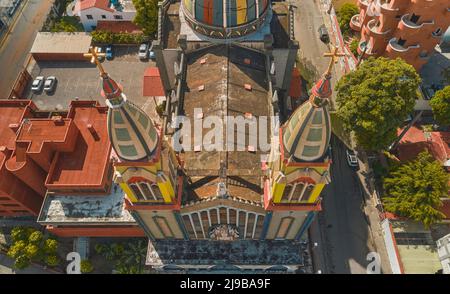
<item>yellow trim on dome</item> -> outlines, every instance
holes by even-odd
[[[314,189],[311,194],[310,199],[309,197],[308,203],[315,203],[320,195],[322,191],[325,186],[325,184],[323,183],[318,183],[320,184],[316,184]]]
[[[248,14],[247,5],[247,0],[236,0],[237,20],[237,24],[239,25],[243,24],[247,22],[247,12]]]

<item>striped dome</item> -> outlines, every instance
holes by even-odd
[[[184,0],[182,1],[185,13],[191,18],[202,24],[214,27],[228,28],[240,26],[255,21],[265,14],[269,3],[267,0]]]
[[[158,133],[153,123],[144,111],[135,105],[128,101],[120,86],[105,72],[102,75],[102,94],[106,99],[106,103],[109,108],[107,119],[107,128],[110,141],[115,151],[120,158],[130,161],[137,161],[147,159],[153,156],[154,152],[158,145]]]

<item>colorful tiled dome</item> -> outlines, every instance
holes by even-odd
[[[268,0],[183,0],[182,3],[184,14],[188,23],[194,28],[194,30],[210,37],[217,38],[237,37],[245,35],[256,30],[264,20],[270,4]]]

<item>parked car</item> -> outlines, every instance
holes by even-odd
[[[53,92],[56,86],[57,80],[55,76],[49,76],[45,81],[44,85],[44,89],[47,93],[49,92]]]
[[[97,47],[97,53],[101,53],[100,54],[104,53],[104,49],[101,47]],[[98,58],[99,61],[103,61],[104,60],[104,56],[100,55]]]
[[[152,61],[153,60],[156,58],[155,54],[153,50],[153,45],[152,45],[149,50],[149,57]]]
[[[329,42],[329,34],[327,28],[326,29],[325,25],[321,25],[318,31],[319,32],[319,36],[320,40],[326,43]]]
[[[352,150],[347,149],[346,152],[347,157],[347,161],[350,167],[358,167],[358,160],[355,152]]]
[[[39,76],[35,78],[32,84],[31,89],[34,92],[38,92],[42,90],[42,87],[44,83],[44,78],[43,76]]]
[[[140,60],[144,60],[148,58],[148,44],[146,43],[142,43],[139,48],[139,52],[138,55]]]
[[[113,50],[112,45],[108,45],[106,48],[106,59],[109,60],[113,59]]]

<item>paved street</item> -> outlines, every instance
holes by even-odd
[[[383,244],[380,228],[375,215],[370,218],[365,214],[369,212],[371,201],[362,188],[356,170],[349,167],[346,160],[345,145],[333,135],[332,140],[332,151],[333,163],[331,167],[331,183],[326,188],[323,194],[322,211],[319,215],[318,220],[320,233],[316,232],[313,242],[319,243],[320,249],[324,253],[325,265],[322,264],[322,271],[329,273],[352,273],[361,274],[366,273],[366,268],[369,263],[366,259],[369,252],[376,252],[380,254],[383,273],[390,273],[387,257]],[[368,207],[366,212],[364,206]]]
[[[296,40],[300,43],[299,57],[302,63],[318,78],[326,71],[330,60],[327,58],[323,57],[323,53],[331,51],[330,50],[329,46],[320,40],[318,31],[320,26],[326,23],[328,27],[327,16],[323,12],[324,9],[319,0],[289,0],[287,1],[298,8],[295,11],[295,26],[294,31]],[[333,67],[332,85],[333,89],[336,82],[343,73],[339,66]],[[332,31],[329,27],[330,39],[333,40],[331,36]],[[333,93],[333,102],[335,97],[334,92]]]
[[[18,75],[21,71],[28,58],[28,53],[32,46],[35,37],[37,33],[41,28],[52,5],[55,0],[28,0],[20,16],[0,48],[0,64],[2,68],[2,77],[0,80],[0,97],[5,98],[7,97]]]

